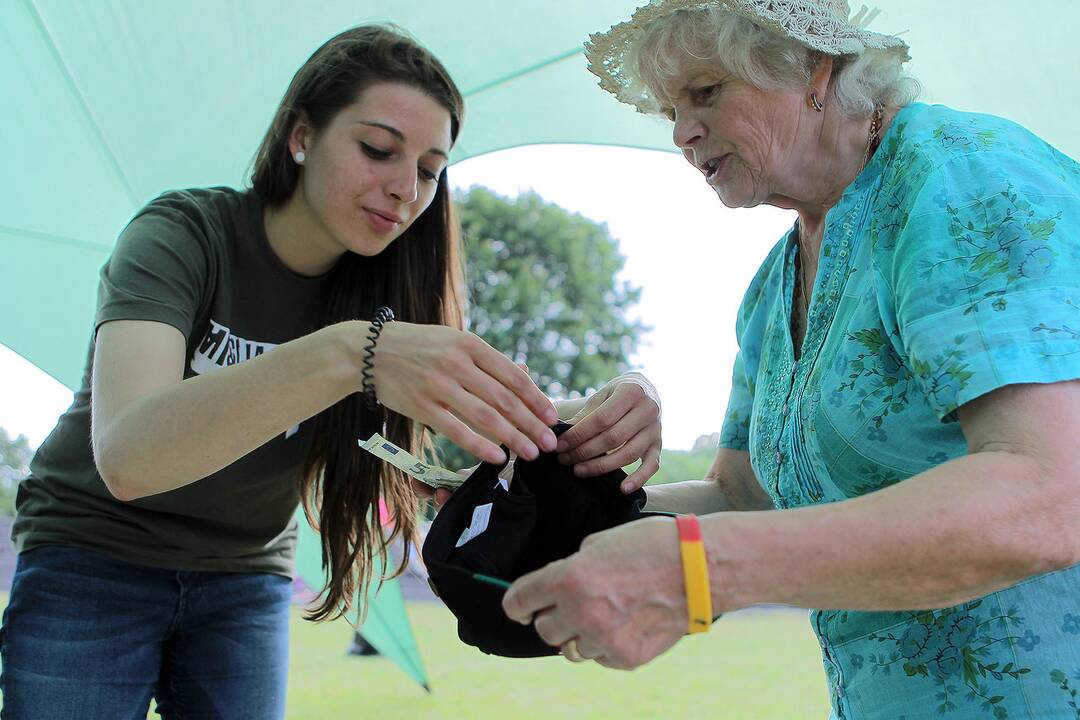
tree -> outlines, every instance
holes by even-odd
[[[547,202],[532,192],[510,200],[479,186],[455,197],[466,245],[469,329],[517,362],[527,363],[531,377],[544,392],[554,398],[580,397],[627,369],[629,359],[646,327],[627,318],[627,313],[639,299],[641,290],[616,278],[625,261],[607,227]],[[452,468],[474,463],[468,455],[440,438],[443,463]]]
[[[719,446],[720,436],[720,432],[712,432],[712,433],[701,435],[695,440],[692,449],[694,451],[704,450],[713,451]]]
[[[4,428],[0,427],[0,515],[13,515],[15,494],[19,481],[29,473],[29,463],[33,455],[33,451],[26,436],[21,434],[13,439]]]

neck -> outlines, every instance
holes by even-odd
[[[317,276],[328,272],[346,251],[335,242],[325,227],[314,214],[303,196],[302,188],[298,186],[284,205],[275,208],[266,206],[263,216],[265,230],[270,247],[282,263],[292,271],[305,276]]]
[[[798,211],[802,237],[819,238],[828,211],[838,203],[844,192],[862,169],[872,118],[848,118],[830,105],[823,111],[820,124],[808,142],[799,145],[810,149],[800,154],[811,161],[799,163],[795,171],[784,185],[784,190],[770,197],[767,202],[772,205]],[[886,108],[877,138],[883,135],[896,112],[896,108]]]

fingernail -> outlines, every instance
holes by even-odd
[[[524,451],[519,454],[529,460],[535,460],[539,454],[538,448],[530,442],[525,445],[523,449]]]
[[[551,425],[555,424],[558,420],[558,415],[557,411],[553,408],[548,408],[544,414],[544,419],[547,425]]]
[[[586,468],[582,465],[576,465],[573,469],[574,474],[579,477],[583,475],[586,471]]]
[[[542,445],[547,452],[556,451],[557,445],[557,439],[553,432],[550,429],[545,431],[542,440]]]
[[[555,448],[556,452],[562,453],[566,452],[569,448],[569,443],[564,439],[560,438]]]
[[[623,494],[628,494],[632,492],[633,488],[632,483],[628,482],[623,482],[620,487]]]

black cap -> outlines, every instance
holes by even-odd
[[[443,506],[431,526],[421,551],[433,589],[458,619],[459,639],[487,653],[509,657],[534,657],[558,654],[558,650],[543,642],[532,625],[525,626],[507,618],[501,606],[502,598],[511,581],[576,552],[587,535],[650,515],[641,511],[647,498],[643,489],[626,496],[619,488],[626,475],[621,469],[594,478],[576,478],[570,466],[558,463],[555,453],[542,453],[535,461],[516,460],[509,488],[498,477],[505,464],[481,464]],[[572,426],[561,422],[553,430],[558,437]]]

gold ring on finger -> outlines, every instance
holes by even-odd
[[[562,649],[562,653],[567,660],[576,663],[584,662],[588,659],[584,657],[580,654],[577,646],[576,639],[572,639],[563,645]]]

